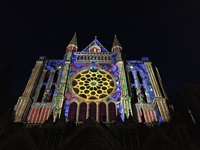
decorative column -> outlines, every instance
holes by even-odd
[[[125,73],[124,64],[122,60],[119,60],[117,64],[118,64],[119,73],[120,79],[120,83],[122,90],[122,94],[121,101],[123,105],[124,112],[127,118],[129,118],[129,115],[133,115],[132,113],[132,109],[130,103],[131,105],[131,99],[128,93],[127,83]]]
[[[58,116],[60,118],[63,105],[64,101],[64,94],[67,82],[67,78],[69,81],[68,77],[68,73],[70,68],[70,60],[66,60],[64,65],[62,75],[60,84],[58,94],[54,96],[53,100],[54,104],[53,115],[53,121],[55,122]]]
[[[89,103],[86,103],[86,118],[87,120],[90,114],[88,113],[90,113],[89,110]]]
[[[76,118],[76,123],[79,122],[79,113],[80,109],[79,111],[80,107],[80,105],[81,104],[77,103],[77,107]]]
[[[75,33],[72,39],[68,45],[66,49],[66,52],[64,56],[65,63],[62,71],[62,74],[59,88],[58,89],[58,93],[54,96],[53,101],[54,101],[53,116],[53,121],[55,122],[58,116],[60,118],[64,101],[64,97],[66,86],[68,80],[70,80],[70,77],[68,75],[70,68],[71,59],[74,51],[77,51],[78,48],[77,43],[76,33]]]
[[[99,103],[96,103],[96,120],[98,123],[99,119]]]
[[[109,114],[108,103],[106,103],[106,121],[108,124],[109,120]]]
[[[36,90],[34,94],[33,101],[33,102],[37,102],[38,97],[40,92],[40,90],[42,86],[43,81],[46,74],[47,70],[43,69],[41,74],[42,74],[39,80],[39,82],[36,88]]]
[[[155,97],[162,97],[161,91],[160,90],[162,89],[159,89],[159,86],[155,76],[154,70],[153,72],[152,62],[144,62],[145,67],[146,66],[150,81],[155,94]]]

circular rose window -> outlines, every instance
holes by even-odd
[[[74,93],[81,98],[88,100],[99,100],[107,98],[113,92],[115,85],[114,81],[111,75],[106,71],[94,68],[91,69],[82,71],[77,73],[74,77],[72,81],[72,88]]]

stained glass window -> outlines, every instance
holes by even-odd
[[[79,116],[79,120],[80,122],[85,121],[86,117],[86,113],[87,107],[86,102],[85,104],[84,102],[80,104]]]
[[[101,122],[105,122],[106,120],[106,104],[102,102],[102,103],[99,104],[99,121]]]
[[[69,110],[69,121],[74,122],[76,121],[76,117],[77,105],[74,101],[73,103],[71,103]]]
[[[93,68],[89,70],[85,70],[77,74],[74,78],[72,82],[73,90],[74,93],[82,99],[91,100],[98,100],[107,98],[107,97],[113,93],[115,85],[114,80],[111,75],[107,72],[106,71]]]
[[[109,102],[109,121],[112,121],[116,119],[116,111],[115,104],[111,102],[110,104]]]
[[[96,119],[96,105],[93,101],[91,104],[90,102],[89,109],[89,116],[93,118],[95,121]]]

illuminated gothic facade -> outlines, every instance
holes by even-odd
[[[159,77],[158,69],[152,65],[148,58],[142,58],[142,60],[125,60],[123,57],[123,50],[116,36],[114,39],[111,51],[109,51],[95,38],[85,49],[78,51],[76,36],[76,33],[67,47],[64,58],[60,60],[48,59],[41,57],[37,60],[27,85],[22,96],[19,99],[15,107],[15,113],[14,122],[22,122],[29,126],[43,124],[53,114],[53,122],[60,118],[61,114],[64,113],[66,122],[74,122],[80,124],[90,117],[91,117],[98,122],[109,123],[114,122],[119,115],[122,121],[131,116],[135,119],[137,123],[143,123],[147,125],[151,125],[155,123],[170,122],[170,116],[167,104],[167,97],[163,88],[160,76]]]
[[[36,62],[22,96],[20,96],[10,115],[12,119],[5,127],[5,133],[0,135],[0,149],[5,150],[11,149],[42,150],[74,150],[78,149],[115,150],[148,150],[163,149],[180,150],[184,143],[184,139],[180,139],[181,130],[179,124],[176,127],[173,121],[173,112],[166,96],[158,70],[146,56],[140,60],[126,60],[124,56],[122,47],[116,36],[115,37],[110,51],[105,48],[96,38],[83,50],[78,50],[77,39],[75,34],[66,49],[63,59],[57,60],[40,57]],[[0,133],[3,133],[0,127]]]

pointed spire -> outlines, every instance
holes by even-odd
[[[78,48],[77,43],[76,31],[73,37],[67,47],[66,50],[67,51],[71,50],[75,50],[75,52]]]
[[[76,45],[77,47],[77,42],[76,31],[72,39],[69,44],[70,45],[71,44],[72,45]]]
[[[117,40],[117,36],[115,34],[113,43],[112,48],[112,52],[119,51],[123,50],[122,49],[121,45],[118,39]]]

